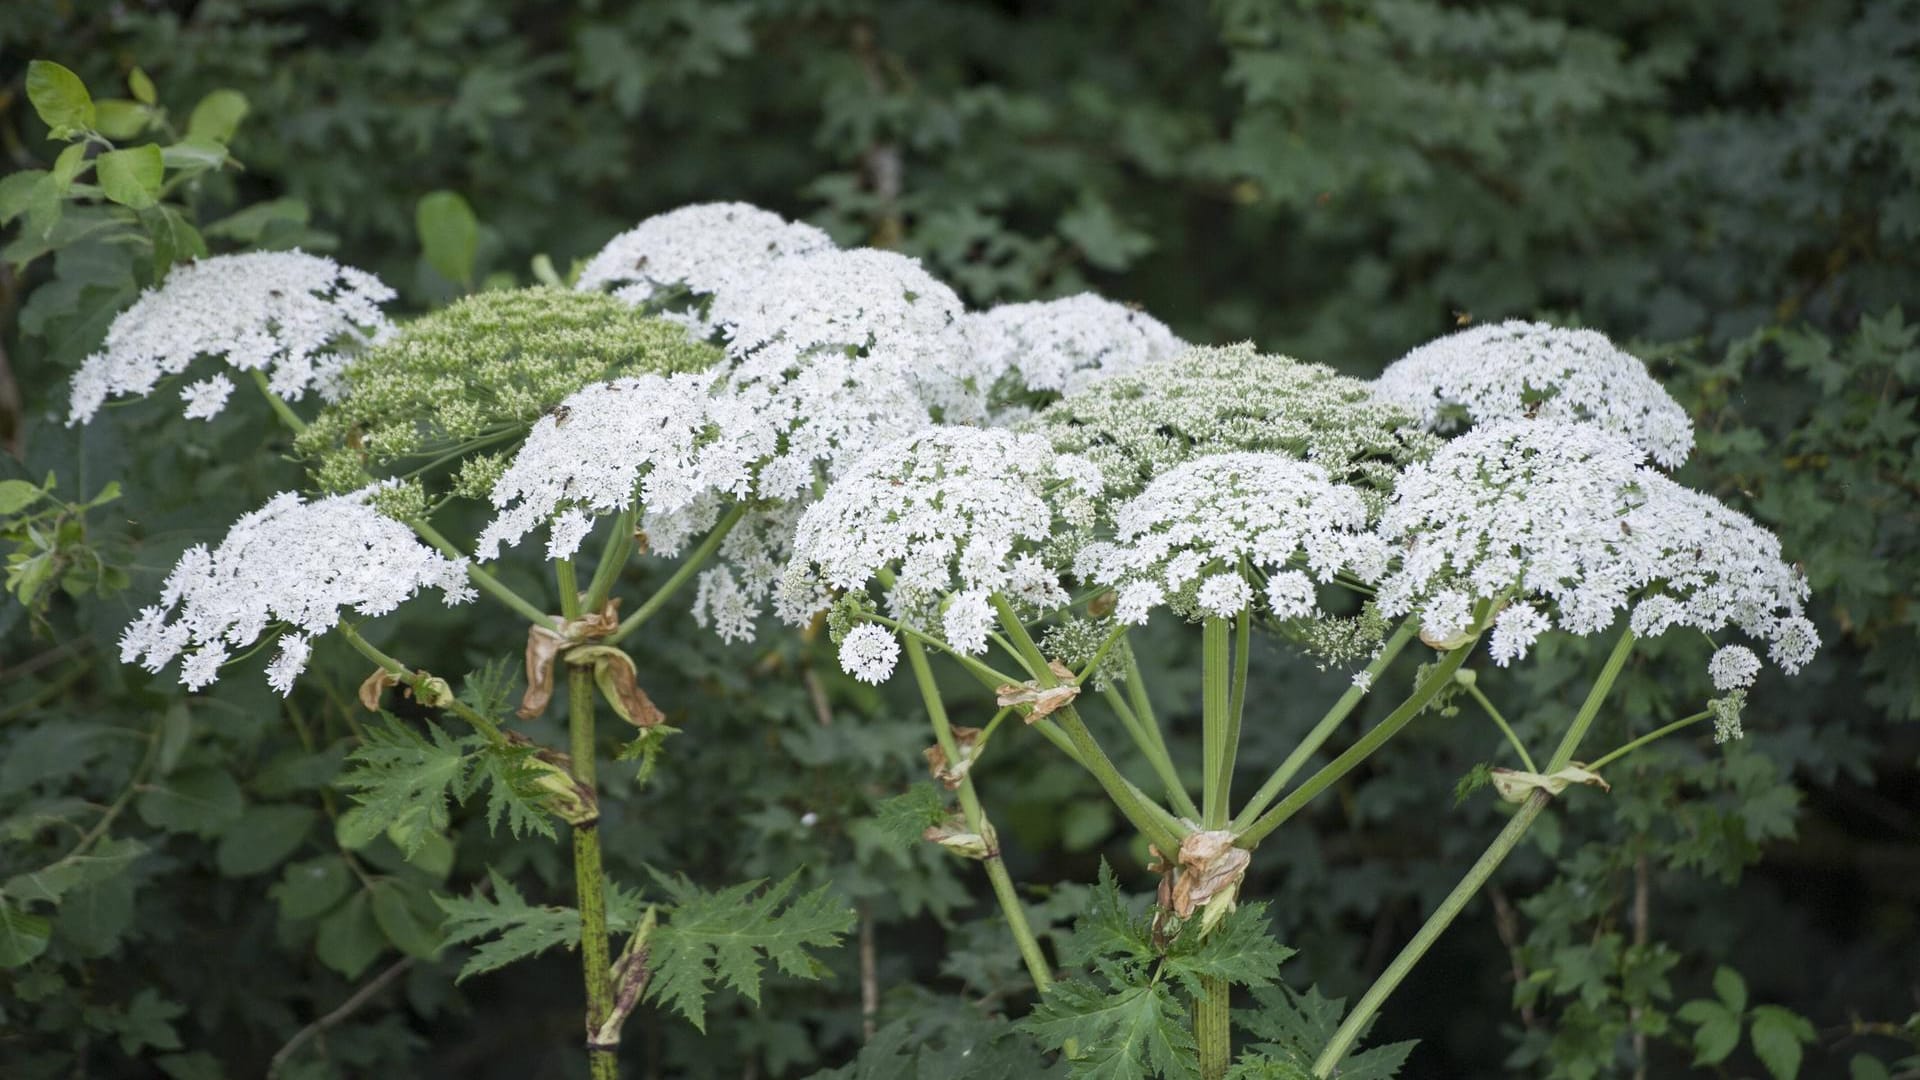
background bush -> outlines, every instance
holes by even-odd
[[[1775,529],[1811,579],[1826,649],[1802,678],[1762,683],[1741,745],[1651,754],[1508,867],[1389,1008],[1376,1037],[1422,1037],[1413,1075],[1630,1075],[1642,1047],[1656,1076],[1681,1074],[1721,1033],[1694,999],[1728,1001],[1722,963],[1745,973],[1733,1074],[1785,1068],[1776,1004],[1812,1021],[1806,1072],[1837,1076],[1911,1054],[1920,956],[1920,682],[1913,583],[1920,574],[1920,334],[1897,307],[1920,294],[1920,2],[1388,3],[1043,4],[829,0],[554,4],[500,0],[218,0],[105,4],[13,0],[0,24],[0,170],[46,168],[56,151],[22,93],[27,59],[55,58],[109,97],[141,66],[177,118],[217,87],[247,96],[231,168],[182,193],[213,250],[297,243],[380,273],[421,310],[459,291],[421,258],[414,205],[431,190],[459,191],[479,214],[482,273],[528,283],[536,254],[565,267],[643,216],[687,202],[739,198],[917,255],[976,304],[1092,289],[1145,306],[1191,340],[1241,340],[1365,374],[1461,322],[1546,314],[1633,341],[1693,413],[1700,445],[1684,477]],[[405,931],[351,911],[361,889],[468,889],[485,862],[564,886],[559,850],[508,853],[468,822],[439,874],[375,865],[318,911],[308,881],[336,873],[327,782],[353,737],[349,687],[363,674],[343,652],[287,704],[244,677],[195,698],[113,661],[118,628],[176,554],[299,477],[264,412],[190,425],[168,400],[119,408],[88,429],[63,429],[66,375],[152,273],[150,263],[81,239],[36,259],[16,223],[1,273],[0,468],[80,502],[117,480],[125,497],[71,518],[64,537],[6,534],[22,557],[125,568],[133,590],[0,608],[0,890],[53,935],[41,960],[0,974],[0,1056],[11,1076],[254,1076],[297,1031],[385,971],[394,975],[366,1004],[289,1057],[283,1075],[551,1075],[572,1067],[576,984],[564,960],[453,986],[448,959],[402,962]],[[864,945],[842,951],[826,990],[771,986],[767,1008],[717,1007],[706,1039],[645,1017],[630,1038],[633,1067],[657,1075],[800,1076],[847,1061],[862,1039],[861,956],[886,992],[877,1021],[916,1024],[906,1045],[1006,1047],[996,1016],[1025,1009],[1012,948],[972,924],[992,917],[976,878],[928,848],[890,845],[871,815],[915,775],[921,737],[897,702],[843,678],[820,643],[780,635],[726,649],[679,623],[638,647],[650,687],[686,731],[649,787],[608,797],[616,872],[655,862],[713,884],[797,869],[837,884],[862,910]],[[1275,899],[1293,984],[1352,994],[1386,962],[1496,826],[1483,798],[1452,804],[1454,782],[1497,750],[1484,725],[1429,717],[1288,835],[1248,893]],[[1099,855],[1137,864],[1105,808],[1064,764],[1040,758],[984,780],[1021,882],[1090,882]],[[1601,741],[1702,696],[1692,642],[1683,663],[1638,665]],[[1538,743],[1594,664],[1565,645],[1508,681],[1534,708],[1515,722]],[[1275,653],[1256,701],[1286,702],[1304,672]],[[8,876],[58,865],[72,872],[56,903]],[[455,670],[514,653],[505,639],[426,661]],[[1067,921],[1076,891],[1037,892],[1042,920]],[[1197,680],[1197,661],[1167,644],[1148,659]],[[420,641],[447,616],[423,609],[399,618]],[[1275,748],[1303,717],[1272,716]],[[228,215],[266,205],[250,234]],[[111,834],[83,835],[115,806]],[[1250,740],[1246,771],[1272,764]]]

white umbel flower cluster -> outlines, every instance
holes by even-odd
[[[183,653],[181,682],[195,691],[215,681],[231,650],[245,648],[263,636],[276,621],[293,629],[281,639],[280,656],[268,667],[271,684],[284,695],[305,665],[311,636],[335,627],[344,608],[369,616],[383,615],[426,587],[439,589],[450,606],[473,598],[464,560],[450,560],[422,543],[406,526],[382,515],[368,502],[377,487],[305,503],[297,494],[284,493],[236,521],[218,547],[195,546],[184,553],[167,578],[159,604],[145,608],[121,635],[121,660],[157,672]]]
[[[795,533],[793,559],[780,581],[780,609],[787,620],[798,623],[825,605],[828,590],[862,590],[887,570],[895,575],[887,597],[897,615],[931,626],[937,619],[948,643],[962,652],[984,652],[994,616],[988,599],[995,591],[1034,608],[1050,608],[1067,602],[1059,574],[1039,553],[1053,533],[1056,516],[1086,519],[1099,492],[1097,473],[1085,460],[1053,453],[1043,438],[1003,430],[938,427],[869,455],[840,479],[802,516]]]
[[[1073,395],[1097,375],[1125,373],[1154,362],[1171,358],[1188,348],[1164,324],[1145,313],[1090,293],[1049,301],[1007,304],[966,316],[963,328],[977,370],[999,395],[1015,391]],[[1023,412],[1017,407],[993,410],[999,423],[1018,418]]]
[[[481,533],[475,554],[484,562],[497,558],[503,544],[513,544],[543,522],[553,522],[548,558],[571,558],[591,526],[591,515],[618,513],[637,501],[646,509],[650,539],[670,551],[668,539],[684,531],[667,524],[721,486],[741,486],[746,481],[741,463],[701,455],[699,445],[710,424],[739,428],[752,420],[726,416],[728,403],[709,394],[710,377],[701,374],[645,375],[588,386],[536,422],[517,455],[493,486],[492,499],[499,512]]]
[[[198,356],[219,357],[237,371],[267,370],[270,390],[284,400],[298,400],[311,388],[327,394],[344,360],[337,350],[370,342],[391,330],[381,307],[395,292],[372,275],[319,256],[293,251],[215,256],[175,268],[162,285],[148,290],[112,322],[101,350],[86,358],[71,381],[69,425],[89,422],[109,397],[148,395],[162,378],[182,373]],[[186,389],[188,416],[207,420],[221,411],[233,384],[221,374]]]
[[[1495,618],[1490,654],[1501,665],[1523,656],[1538,635],[1553,626],[1581,636],[1601,631],[1627,608],[1633,632],[1645,638],[1682,625],[1711,634],[1729,625],[1770,644],[1773,661],[1788,672],[1799,670],[1817,646],[1817,634],[1801,612],[1808,585],[1782,558],[1776,537],[1709,497],[1682,487],[1645,463],[1641,449],[1598,426],[1516,419],[1479,427],[1444,446],[1431,461],[1408,468],[1381,522],[1381,533],[1399,547],[1400,563],[1381,583],[1377,603],[1388,616],[1419,611],[1428,641],[1452,640],[1471,629],[1474,607],[1481,602],[1506,604]]]
[[[774,213],[743,203],[693,204],[654,216],[609,241],[583,268],[575,288],[598,292],[612,287],[615,297],[632,304],[647,304],[679,289],[706,298],[726,294],[744,286],[778,259],[833,249],[829,235],[810,225],[788,221]],[[703,337],[709,327],[696,315],[689,320]]]
[[[1322,467],[1279,454],[1244,452],[1200,457],[1165,473],[1117,510],[1115,542],[1088,544],[1075,562],[1079,577],[1117,589],[1116,619],[1126,624],[1145,623],[1152,609],[1165,604],[1187,617],[1234,617],[1256,601],[1251,576],[1264,582],[1260,590],[1265,612],[1280,621],[1308,617],[1316,611],[1315,581],[1328,582],[1342,572],[1365,582],[1379,578],[1387,567],[1386,545],[1368,528],[1368,505],[1356,489],[1333,481]]]
[[[1590,423],[1628,439],[1668,469],[1684,463],[1693,445],[1692,425],[1686,411],[1649,375],[1643,362],[1621,350],[1600,333],[1514,320],[1459,331],[1415,349],[1386,369],[1375,385],[1379,397],[1414,412],[1437,431],[1524,417]]]

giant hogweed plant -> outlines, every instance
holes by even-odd
[[[940,426],[867,456],[802,515],[780,592],[790,614],[827,608],[846,670],[869,682],[889,679],[903,654],[935,730],[930,771],[958,797],[959,813],[928,822],[928,837],[982,861],[1042,1000],[1026,1027],[1087,1076],[1329,1076],[1391,1074],[1406,1047],[1355,1048],[1388,997],[1557,797],[1573,784],[1607,788],[1606,769],[1640,748],[1709,721],[1716,742],[1740,736],[1740,709],[1762,663],[1732,632],[1764,645],[1781,670],[1797,672],[1818,644],[1802,608],[1808,587],[1763,528],[1661,472],[1683,461],[1692,441],[1687,417],[1635,360],[1595,333],[1510,322],[1466,331],[1415,351],[1371,385],[1247,349],[1202,350],[1095,379],[1011,431]],[[1427,710],[1467,698],[1505,735],[1512,762],[1475,771],[1462,790],[1488,786],[1515,808],[1507,825],[1350,1012],[1275,986],[1286,950],[1265,939],[1260,905],[1239,892],[1260,843]],[[1012,717],[1087,771],[1153,852],[1159,877],[1150,919],[1136,922],[1118,903],[1110,876],[1075,945],[1089,977],[1058,982],[1027,922],[977,786]],[[1276,719],[1245,695],[1256,633],[1273,635],[1319,663],[1351,666],[1353,682],[1251,795],[1232,789],[1242,725]],[[1581,745],[1638,642],[1676,629],[1717,639],[1709,671],[1719,695],[1694,714],[1595,755]],[[1547,633],[1614,635],[1615,644],[1552,748],[1522,745],[1469,659],[1482,652],[1493,684]],[[1131,655],[1127,633],[1163,611],[1202,637],[1202,755],[1197,792],[1186,787]],[[1375,683],[1416,642],[1429,652],[1406,698],[1312,774],[1299,778]],[[982,729],[956,726],[929,657],[955,661],[998,709]],[[1240,1015],[1257,1040],[1234,1058],[1232,986],[1250,986],[1260,1008]],[[1127,739],[1153,776],[1127,777],[1102,739]]]
[[[401,325],[383,309],[393,293],[371,276],[298,251],[209,258],[177,270],[123,313],[74,379],[71,422],[88,422],[111,397],[149,394],[211,360],[223,366],[177,388],[189,417],[214,420],[244,380],[287,428],[312,490],[282,494],[182,560],[122,638],[123,658],[200,688],[272,645],[267,680],[287,694],[327,635],[371,662],[359,701],[378,714],[341,785],[356,798],[337,831],[349,851],[384,838],[414,856],[448,828],[450,804],[485,796],[487,821],[530,840],[570,833],[576,907],[536,907],[497,872],[482,892],[406,913],[429,931],[396,939],[424,951],[472,943],[469,975],[562,945],[579,951],[592,1073],[614,1075],[622,1023],[647,1000],[701,1022],[714,983],[757,997],[762,962],[804,977],[851,923],[831,894],[753,882],[709,892],[667,872],[646,888],[606,880],[598,836],[599,705],[627,725],[617,759],[656,768],[672,734],[624,644],[691,586],[693,618],[729,640],[753,636],[769,609],[790,625],[824,619],[848,673],[877,684],[905,659],[932,726],[931,788],[906,802],[928,839],[981,863],[1041,1002],[1025,1026],[1081,1075],[1264,1076],[1391,1074],[1406,1048],[1355,1049],[1385,999],[1556,796],[1643,745],[1707,720],[1730,738],[1760,661],[1745,645],[1722,645],[1711,668],[1723,696],[1693,716],[1581,763],[1574,756],[1637,640],[1679,627],[1714,636],[1737,628],[1792,672],[1816,644],[1800,608],[1806,589],[1755,525],[1665,477],[1691,444],[1686,418],[1637,362],[1596,335],[1520,323],[1471,330],[1415,352],[1374,385],[1243,347],[1188,349],[1151,317],[1089,295],[973,313],[911,258],[835,248],[823,233],[741,204],[664,213],[617,238],[579,273],[575,286],[485,292]],[[1443,697],[1469,696],[1510,739],[1514,765],[1478,774],[1517,807],[1508,826],[1353,1011],[1279,982],[1286,955],[1240,882],[1260,842]],[[1031,928],[977,784],[991,745],[1028,731],[1088,773],[1155,854],[1152,910],[1143,915],[1105,871],[1064,960],[1087,975],[1062,979]],[[1542,633],[1598,634],[1627,623],[1557,748],[1536,764],[1466,663],[1482,647],[1496,668],[1522,661]],[[1241,728],[1263,718],[1246,696],[1254,634],[1275,636],[1312,662],[1354,669],[1353,682],[1251,796],[1233,792]],[[525,687],[511,716],[499,671],[476,673],[461,693],[367,624],[427,591],[526,626]],[[1200,785],[1172,758],[1127,635],[1156,615],[1196,626],[1204,656]],[[1381,675],[1418,640],[1433,651],[1404,702],[1297,783]],[[981,729],[954,724],[933,660],[956,663],[996,711]],[[513,725],[547,712],[564,687],[567,746],[542,746]],[[624,571],[638,557],[672,562],[664,581],[628,607]],[[1152,776],[1127,777],[1106,746],[1116,736],[1132,744]],[[1258,1009],[1232,1013],[1234,985],[1252,988]],[[486,519],[464,545],[441,527]],[[1234,1058],[1234,1020],[1256,1039]]]

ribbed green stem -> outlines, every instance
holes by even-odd
[[[1477,683],[1469,683],[1465,686],[1469,694],[1481,707],[1494,722],[1519,758],[1522,765],[1529,773],[1538,771],[1530,755],[1504,716],[1487,696],[1478,688]]]
[[[598,611],[606,602],[634,547],[634,526],[637,514],[636,509],[631,505],[614,518],[612,529],[587,590],[587,598],[583,606],[588,611]]]
[[[1329,1078],[1384,1003],[1527,832],[1552,797],[1538,789],[1529,796],[1503,830],[1390,965],[1360,999],[1315,1063],[1314,1076]],[[1568,766],[1629,656],[1637,638],[1630,630],[1623,632],[1545,769],[1548,775]]]
[[[727,535],[746,514],[748,507],[744,503],[736,505],[724,515],[707,536],[683,561],[665,583],[641,606],[621,621],[615,632],[606,639],[606,644],[616,644],[628,636],[660,610],[671,597],[709,561]]]
[[[1361,686],[1355,685],[1346,690],[1315,726],[1308,733],[1235,817],[1233,827],[1238,831],[1255,821],[1280,794],[1285,786],[1325,743],[1368,692]],[[1409,618],[1397,628],[1365,670],[1366,685],[1371,686],[1416,634],[1416,622]]]
[[[962,775],[957,791],[967,828],[987,841],[988,849],[982,861],[1011,933],[1037,991],[1043,994],[1053,985],[1050,969],[1029,924],[1019,897],[999,852],[997,840],[977,795],[970,772]],[[909,664],[922,695],[937,742],[948,762],[956,766],[962,761],[943,702],[923,648],[918,641],[908,637],[903,644]]]
[[[1088,729],[1074,706],[1068,705],[1055,712],[1054,717],[1080,754],[1082,764],[1101,786],[1125,818],[1164,854],[1170,855],[1178,850],[1180,839],[1187,831],[1173,816],[1125,779]],[[1005,598],[996,592],[991,599],[1003,629],[1027,663],[1037,685],[1049,689],[1059,684],[1044,657]]]
[[[1202,977],[1201,992],[1193,1004],[1193,1030],[1198,1049],[1198,1065],[1202,1080],[1220,1080],[1232,1065],[1232,1049],[1230,999],[1230,983],[1221,977]]]
[[[1130,647],[1127,653],[1126,692],[1135,714],[1141,720],[1143,729],[1154,739],[1161,756],[1171,761],[1171,755],[1162,730],[1159,724],[1135,656]],[[1192,800],[1182,792],[1182,801],[1191,807]],[[1198,810],[1189,810],[1189,816],[1198,817]]]
[[[581,922],[580,957],[586,992],[585,1029],[589,1033],[588,1056],[592,1080],[618,1080],[617,1044],[601,1046],[592,1041],[592,1033],[599,1031],[613,1011],[613,988],[609,979],[610,951],[606,904],[606,884],[597,820],[574,826],[572,837],[577,900]],[[595,791],[595,690],[590,670],[575,666],[568,673],[569,721],[569,746],[574,780],[588,791]]]
[[[1232,755],[1229,744],[1231,661],[1229,641],[1232,625],[1229,620],[1209,616],[1203,622],[1202,706],[1203,710],[1203,759],[1205,763],[1202,797],[1203,827],[1209,830],[1221,829],[1227,822],[1227,801]]]
[[[1108,685],[1101,693],[1137,745],[1147,757],[1162,783],[1173,810],[1193,820],[1200,821],[1202,814],[1182,785],[1162,742],[1155,738],[1146,721],[1141,718],[1114,686]]]
[[[1243,830],[1236,829],[1240,846],[1253,847],[1316,796],[1341,778],[1376,751],[1417,716],[1445,685],[1471,652],[1470,645],[1464,645],[1443,656],[1403,704],[1331,762],[1305,781],[1285,798]]]

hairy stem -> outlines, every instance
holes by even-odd
[[[1221,1080],[1232,1064],[1231,1016],[1230,1011],[1230,984],[1225,978],[1210,976],[1201,978],[1201,993],[1195,1000],[1193,1006],[1194,1037],[1198,1046],[1198,1065],[1202,1080]]]
[[[1552,798],[1543,790],[1536,790],[1528,797],[1503,830],[1356,1005],[1313,1066],[1316,1078],[1329,1078],[1383,1004],[1518,843]],[[1549,774],[1568,766],[1637,641],[1630,629],[1623,632],[1545,769]]]
[[[595,1041],[595,1034],[601,1030],[613,1010],[613,988],[609,979],[610,953],[606,903],[606,885],[597,819],[573,827],[572,839],[577,900],[581,922],[580,956],[587,1000],[585,1023],[590,1074],[593,1080],[618,1080],[617,1041],[605,1046]],[[594,686],[590,670],[576,666],[568,672],[569,742],[573,777],[585,790],[595,791],[595,755]]]
[[[982,862],[1015,942],[1037,991],[1043,994],[1053,985],[1050,969],[1029,924],[1015,887],[1000,855],[997,840],[980,802],[970,772],[962,774],[957,792],[967,828],[987,842],[987,850]],[[923,648],[917,640],[909,638],[903,643],[909,664],[922,695],[937,742],[949,763],[957,767],[962,761],[942,699]]]
[[[1368,691],[1357,684],[1343,693],[1235,817],[1234,828],[1240,829],[1256,820],[1281,793],[1286,785],[1325,743],[1358,705]],[[1411,618],[1400,624],[1365,670],[1366,681],[1369,687],[1395,659],[1417,632],[1417,623]]]

